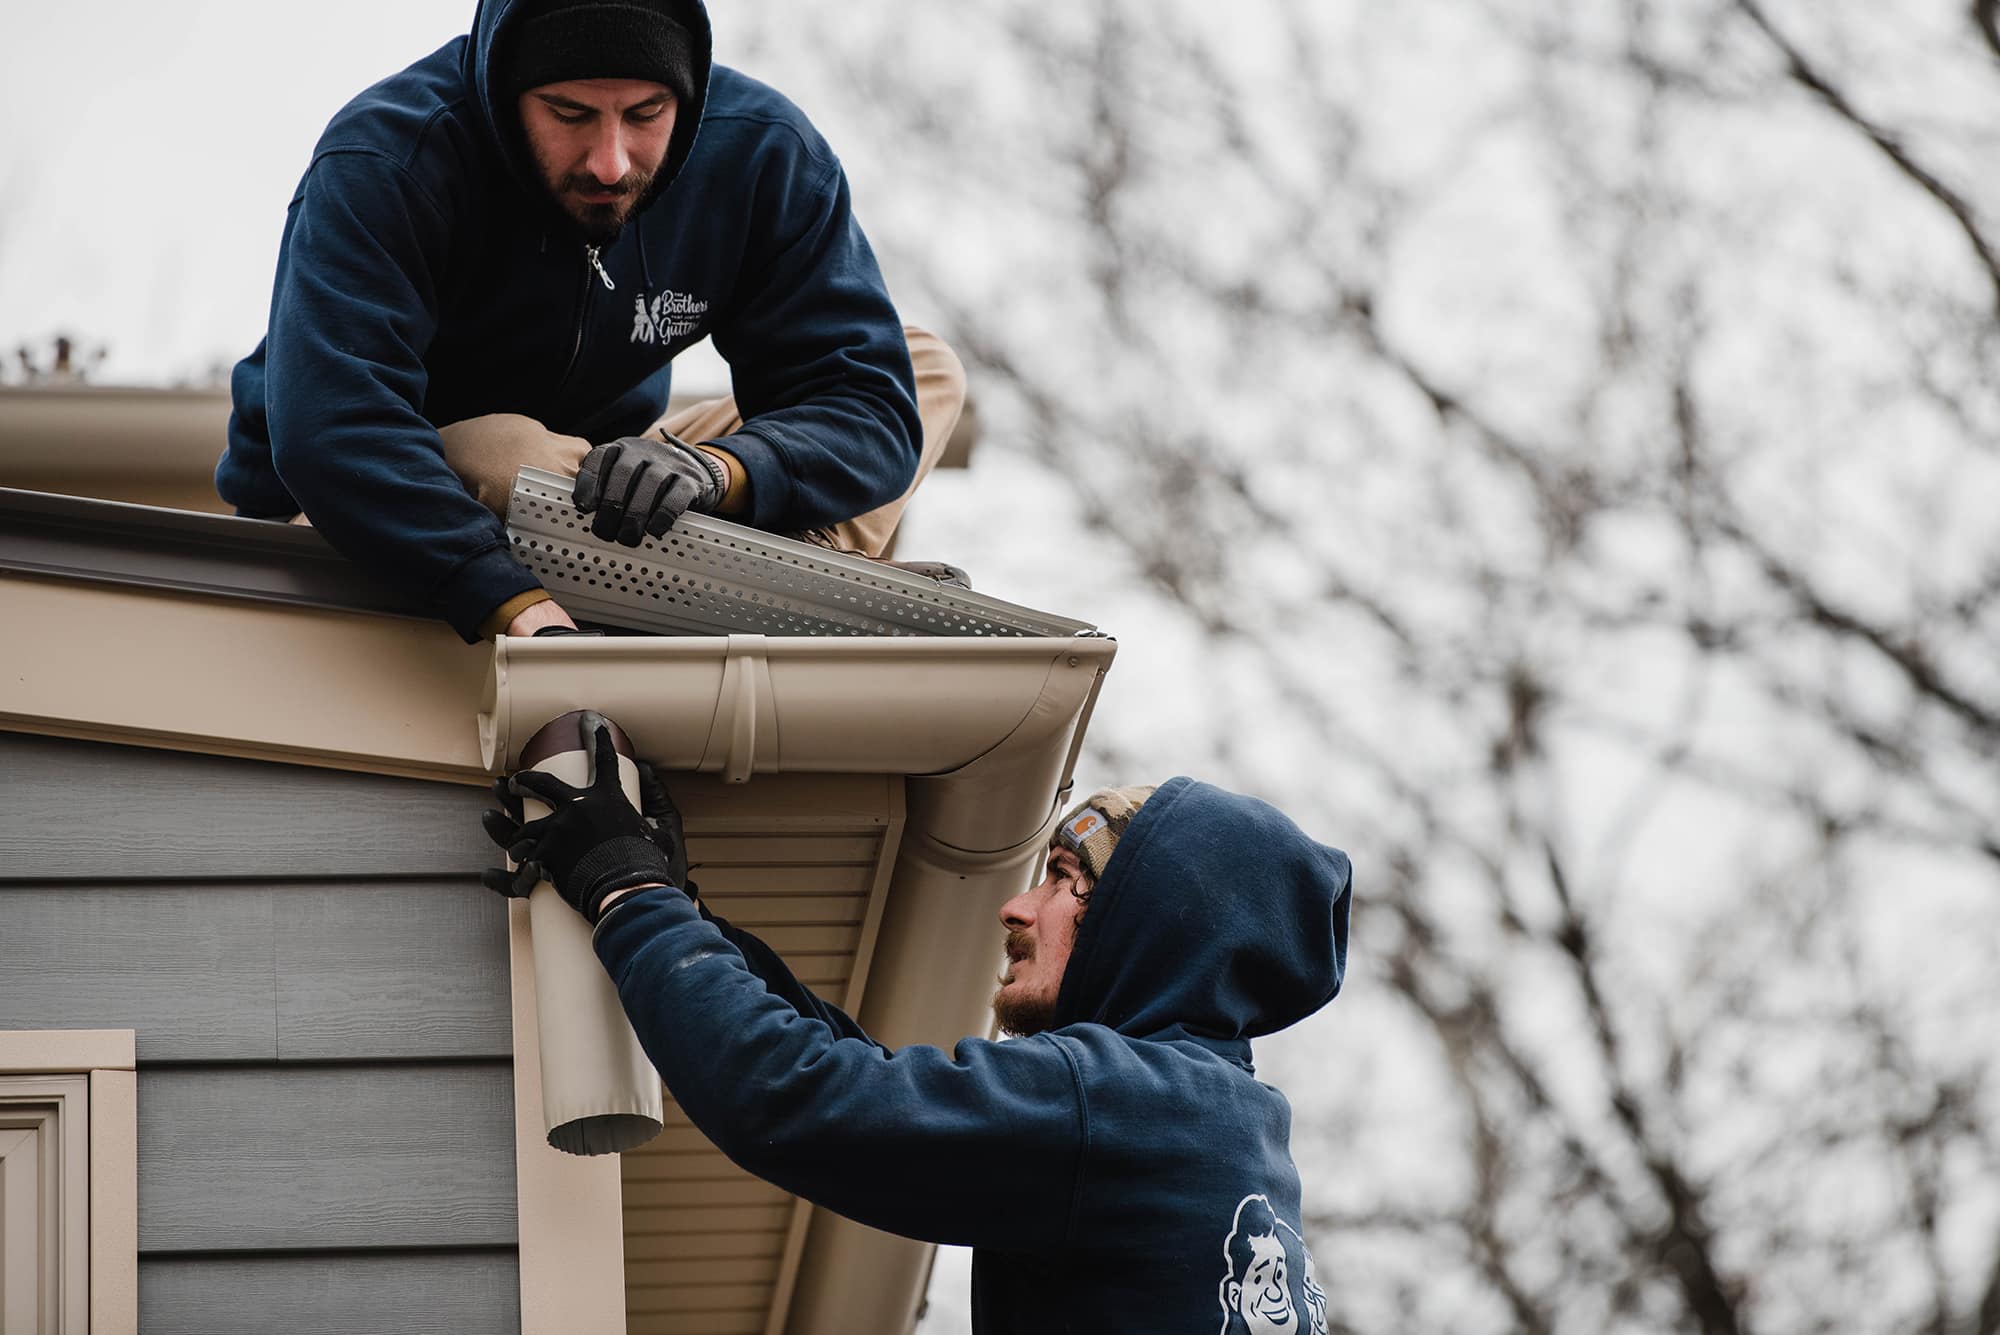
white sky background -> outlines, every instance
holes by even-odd
[[[97,380],[154,383],[206,378],[257,342],[289,195],[327,118],[354,93],[466,29],[471,0],[352,0],[340,6],[218,0],[189,4],[30,5],[8,1],[0,15],[0,352],[63,330],[110,349]],[[1858,486],[1924,487],[1927,430],[1918,410],[1863,383],[1884,368],[1876,329],[1825,335],[1852,310],[1794,284],[1795,271],[1832,252],[1871,282],[1958,261],[1955,238],[1929,212],[1867,214],[1853,205],[1892,188],[1869,153],[1817,133],[1800,108],[1751,141],[1723,124],[1679,147],[1690,179],[1739,204],[1745,247],[1712,255],[1713,268],[1734,272],[1745,304],[1778,312],[1755,341],[1727,347],[1702,373],[1735,392],[1766,442],[1774,496],[1827,488],[1830,511],[1862,518],[1836,527],[1827,560],[1852,562],[1856,599],[1904,595],[1904,585],[1869,575],[1903,535],[1869,532],[1867,498],[1841,499],[1856,478],[1817,475],[1820,443],[1848,429],[1860,403],[1895,448]],[[1542,169],[1469,116],[1511,72],[1446,23],[1414,23],[1347,75],[1369,81],[1388,132],[1372,142],[1412,175],[1423,165],[1450,184],[1402,235],[1402,281],[1384,318],[1423,352],[1506,386],[1492,401],[1514,421],[1531,422],[1565,397],[1588,357],[1564,308],[1543,200],[1517,184]],[[1277,701],[1218,698],[1198,635],[1139,595],[1124,560],[1079,523],[1075,500],[999,433],[970,474],[936,478],[906,529],[903,554],[960,560],[988,592],[1098,620],[1119,635],[1120,653],[1092,732],[1153,763],[1174,764],[1160,722],[1194,711],[1234,710],[1245,719],[1246,765],[1318,784],[1332,767],[1290,755]],[[1308,1200],[1337,1191],[1344,1155],[1359,1153],[1419,1198],[1451,1177],[1453,1163],[1427,1149],[1460,1135],[1431,1098],[1428,1069],[1397,1057],[1430,1041],[1367,995],[1352,993],[1313,1021],[1259,1046],[1260,1072],[1294,1096]],[[1641,841],[1647,902],[1618,906],[1634,973],[1677,974],[1704,905],[1742,891],[1726,870],[1771,856],[1744,820],[1684,794]],[[935,202],[895,175],[895,146],[875,143],[808,56],[766,32],[793,1],[740,2],[717,13],[718,57],[768,79],[801,100],[849,164],[863,221],[922,218]],[[1946,994],[2000,942],[1976,881],[1970,894],[1925,912],[1892,898],[1872,922],[1892,957],[1924,960]],[[1991,103],[1992,87],[1923,60],[1921,43],[1896,45],[1872,66],[1871,107],[1920,114]],[[1423,747],[1436,720],[1397,698],[1384,663],[1330,642],[1321,667],[1326,694],[1384,699],[1376,742]],[[1620,646],[1583,642],[1546,648],[1599,666],[1606,709],[1639,710],[1677,686],[1670,662],[1633,663]],[[1561,759],[1581,827],[1606,825],[1627,790],[1618,759],[1578,747]],[[1404,494],[1359,470],[1341,499],[1355,540],[1397,548]],[[1724,691],[1711,731],[1736,739],[1746,766],[1783,751],[1791,735]],[[999,215],[960,219],[952,262],[1003,269],[1018,238]],[[1786,356],[1814,340],[1857,387],[1852,398],[1777,391],[1799,370]],[[941,1256],[926,1335],[965,1330],[965,1258]],[[951,11],[933,6],[913,28],[911,59],[978,60],[951,47]],[[2000,145],[1990,134],[1982,144],[1940,139],[1937,159],[1965,183]],[[1994,500],[1990,472],[1982,486],[1939,496],[1940,527],[1977,528],[1962,509]],[[1231,34],[1230,60],[1278,61],[1244,29]],[[707,358],[682,370],[684,388],[720,386],[724,370]],[[1412,599],[1411,615],[1450,619],[1464,610],[1443,596]],[[2000,1212],[1993,1201],[1956,1236],[1981,1240]],[[1991,559],[1990,543],[1943,549],[1938,561]],[[1422,410],[1404,408],[1414,422],[1384,422],[1388,442],[1422,429]],[[1656,536],[1628,528],[1599,539],[1640,549]],[[1933,951],[1942,923],[1960,923],[1959,951]],[[1080,786],[1156,777],[1082,772]],[[1367,832],[1326,830],[1323,837],[1353,847]],[[1889,859],[1883,877],[1912,878],[1911,863]],[[1793,229],[1774,239],[1758,233],[1767,216]],[[1926,883],[1943,884],[1964,870],[1945,862]],[[1545,1033],[1558,1036],[1565,1021],[1552,1004]],[[1047,355],[1069,355],[1057,323]],[[987,80],[968,96],[1008,97]],[[1941,26],[1945,5],[1916,6]],[[1805,191],[1818,209],[1787,212]]]

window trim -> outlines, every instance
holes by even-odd
[[[4,1084],[13,1083],[26,1101],[70,1100],[70,1094],[45,1094],[57,1084],[34,1077],[82,1077],[73,1097],[86,1130],[87,1159],[84,1193],[78,1212],[86,1221],[87,1239],[83,1263],[88,1296],[85,1312],[65,1313],[62,1330],[87,1331],[95,1335],[136,1335],[138,1279],[136,1030],[0,1030],[0,1077],[30,1077],[17,1082],[0,1080],[0,1099],[8,1098]]]

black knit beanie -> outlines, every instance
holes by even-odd
[[[514,25],[500,87],[509,100],[532,88],[563,81],[593,78],[631,78],[666,84],[683,103],[693,97],[694,38],[688,29],[657,6],[608,0],[529,0],[524,18]]]

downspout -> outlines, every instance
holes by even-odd
[[[1001,953],[998,907],[1028,884],[1070,791],[1075,759],[1108,662],[1071,654],[1055,660],[1030,713],[1011,734],[978,758],[950,772],[909,779],[907,824],[876,946],[870,982],[857,1018],[865,1030],[892,1049],[921,1042],[948,1047],[964,1036],[991,1033],[990,999]],[[785,1324],[768,1327],[792,1335],[836,1335],[857,1330],[907,1332],[915,1325],[933,1252],[931,1246],[871,1229],[822,1209],[813,1212]],[[969,961],[991,961],[992,971],[965,965]],[[940,974],[939,961],[957,966]]]

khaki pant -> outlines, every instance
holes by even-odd
[[[879,558],[887,552],[904,508],[935,465],[959,419],[965,392],[964,372],[958,357],[936,336],[915,327],[904,328],[915,372],[918,409],[923,431],[921,457],[915,477],[900,498],[853,519],[798,535],[835,550]],[[593,442],[552,432],[526,416],[502,413],[464,420],[441,429],[445,458],[475,498],[504,517],[518,468],[530,465],[573,478]],[[683,406],[656,422],[648,434],[664,431],[691,443],[718,440],[743,425],[733,397],[726,396]]]

